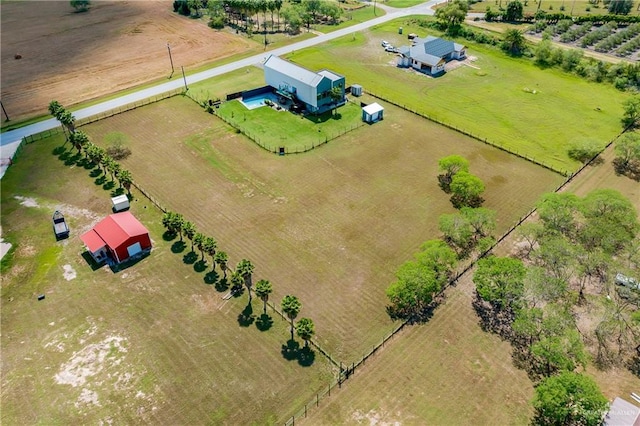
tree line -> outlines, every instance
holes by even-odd
[[[451,202],[460,212],[440,216],[438,222],[442,238],[425,242],[414,256],[414,260],[403,263],[396,272],[396,280],[387,288],[386,293],[390,303],[386,308],[390,318],[414,322],[421,322],[427,320],[440,300],[438,296],[450,281],[454,270],[460,260],[468,257],[475,249],[481,254],[495,243],[495,238],[491,235],[496,227],[496,212],[480,206],[484,201],[481,196],[486,188],[482,180],[469,172],[469,161],[460,155],[452,155],[440,159],[438,162],[441,173],[437,178],[439,184],[445,193],[452,193]]]
[[[618,272],[632,276],[640,270],[640,226],[635,209],[628,199],[613,189],[597,189],[582,198],[570,193],[546,193],[537,204],[537,221],[525,223],[517,229],[520,240],[518,257],[500,257],[492,255],[479,260],[473,278],[476,288],[475,309],[485,330],[491,331],[510,341],[514,349],[514,362],[528,372],[536,385],[536,394],[533,401],[536,412],[536,422],[542,424],[577,424],[598,425],[606,408],[607,401],[592,380],[577,371],[580,366],[583,370],[591,357],[598,368],[634,365],[635,349],[640,338],[640,296],[612,282]],[[570,404],[577,404],[585,409],[572,410]]]
[[[166,236],[171,239],[179,236],[181,243],[185,237],[191,242],[191,251],[199,250],[201,254],[200,261],[206,265],[205,255],[211,258],[212,271],[216,272],[216,265],[223,274],[222,282],[229,282],[231,295],[239,295],[246,287],[250,306],[252,298],[253,276],[255,268],[252,262],[247,259],[241,259],[233,270],[228,267],[229,256],[226,252],[218,249],[218,245],[216,239],[198,231],[194,223],[186,220],[182,214],[170,211],[163,214],[162,223],[166,231]],[[295,295],[285,295],[280,304],[281,310],[290,321],[291,341],[294,341],[294,330],[305,343],[304,347],[308,349],[308,343],[315,333],[314,321],[309,318],[302,318],[294,323],[303,306],[300,301]],[[269,280],[261,279],[256,283],[254,292],[263,303],[263,316],[267,317],[267,305],[270,295],[273,291],[273,285]]]
[[[133,183],[133,178],[131,172],[122,168],[120,164],[109,154],[108,150],[94,144],[85,132],[76,129],[75,124],[75,117],[71,112],[66,110],[58,101],[54,100],[49,103],[48,109],[51,115],[55,117],[62,125],[65,133],[65,143],[68,141],[76,148],[79,154],[84,153],[85,159],[89,161],[92,165],[99,167],[103,171],[105,176],[110,174],[112,182],[118,180],[120,187],[126,189],[129,197],[131,196],[130,188]]]
[[[200,16],[202,10],[209,16],[209,27],[220,29],[228,25],[251,36],[252,34],[262,31],[265,35],[268,31],[275,32],[287,31],[292,34],[298,33],[303,25],[308,28],[313,24],[325,23],[330,24],[337,24],[344,11],[337,3],[319,0],[302,0],[287,2],[283,0],[174,0],[173,5],[173,10],[178,13],[190,16]]]

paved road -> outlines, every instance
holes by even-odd
[[[431,0],[420,5],[404,9],[397,9],[382,5],[375,6],[386,11],[386,15],[349,27],[283,47],[275,49],[224,65],[220,66],[186,77],[187,85],[211,78],[245,67],[260,63],[270,54],[282,55],[322,43],[346,35],[401,17],[411,15],[430,15],[434,14],[432,7],[447,0]],[[83,119],[173,90],[182,87],[185,83],[179,75],[172,80],[161,84],[72,112],[77,119]],[[23,137],[35,134],[58,127],[59,123],[56,119],[52,118],[0,134],[0,159],[12,158]],[[4,174],[7,166],[2,166],[0,173],[0,179]]]

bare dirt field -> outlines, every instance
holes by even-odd
[[[201,21],[195,21],[174,13],[170,1],[105,1],[93,2],[89,12],[75,13],[68,1],[2,1],[0,5],[2,35],[1,40],[1,98],[10,118],[14,121],[46,113],[48,103],[54,99],[68,106],[170,75],[171,67],[167,46],[169,42],[175,68],[179,72],[181,66],[192,67],[258,46],[256,42],[224,32],[212,30]],[[21,59],[14,59],[15,55],[21,55]]]

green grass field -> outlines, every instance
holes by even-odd
[[[361,107],[353,103],[348,103],[334,111],[327,112],[318,116],[310,116],[295,115],[285,110],[278,111],[268,107],[260,107],[249,111],[239,100],[222,103],[215,113],[271,152],[277,152],[278,147],[284,147],[287,152],[308,151],[347,132],[352,131],[363,125],[361,118]]]
[[[376,94],[490,141],[511,151],[534,159],[564,173],[574,171],[580,165],[567,157],[566,149],[572,141],[587,138],[598,138],[603,146],[621,131],[619,120],[622,115],[622,102],[630,95],[617,91],[610,85],[592,83],[554,69],[541,70],[524,59],[514,59],[486,46],[468,45],[468,55],[477,58],[467,66],[462,66],[435,79],[395,66],[395,55],[383,51],[378,43],[384,38],[397,47],[408,42],[394,30],[402,25],[406,33],[414,32],[422,36],[428,34],[408,18],[388,23],[374,29],[289,55],[288,59],[312,69],[326,67],[346,76],[348,86],[355,83],[363,85],[365,91]]]

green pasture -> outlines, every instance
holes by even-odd
[[[542,10],[548,13],[564,13],[571,16],[594,15],[608,14],[607,7],[600,0],[597,5],[590,4],[589,0],[529,0],[527,1],[522,1],[525,14],[535,14],[537,10]],[[505,8],[509,0],[493,0],[491,1],[481,1],[471,5],[469,12],[485,12],[487,7],[491,7],[496,12],[500,7]],[[634,4],[629,15],[636,15],[640,13]]]
[[[295,52],[286,58],[312,69],[326,67],[346,76],[348,86],[355,83],[363,85],[365,91],[386,98],[508,150],[533,159],[563,173],[572,172],[580,166],[567,156],[567,147],[572,141],[587,138],[596,138],[602,141],[603,147],[619,133],[623,101],[630,95],[616,90],[611,85],[592,83],[554,69],[540,69],[525,59],[514,59],[493,48],[457,41],[468,45],[468,55],[477,58],[467,66],[461,66],[436,79],[395,66],[395,55],[382,51],[378,40],[385,39],[397,46],[408,43],[404,35],[397,35],[397,26],[403,26],[406,33],[414,32],[422,36],[429,34],[440,35],[419,26],[413,18],[406,18],[390,22],[354,36],[347,36],[323,45]]]
[[[149,256],[116,274],[107,268],[94,269],[85,257],[79,236],[97,220],[110,213],[110,193],[118,187],[85,164],[68,144],[63,148],[61,136],[28,145],[1,181],[2,223],[3,235],[16,244],[12,262],[2,275],[1,303],[2,397],[1,424],[67,424],[112,422],[116,424],[146,423],[155,424],[263,424],[282,423],[335,377],[333,368],[318,352],[301,359],[299,351],[281,352],[289,337],[288,324],[269,308],[268,318],[262,319],[262,302],[255,298],[249,306],[246,295],[226,301],[221,297],[227,292],[207,265],[202,265],[188,244],[181,246],[178,239],[164,239],[160,211],[134,190],[131,212],[148,227],[155,248]],[[55,242],[50,219],[55,208],[64,212],[72,232],[68,240]],[[41,301],[36,300],[40,293],[47,297]]]
[[[361,118],[361,107],[353,103],[348,103],[334,111],[330,111],[317,116],[309,115],[305,116],[294,114],[285,110],[276,110],[266,106],[249,110],[238,100],[222,103],[216,113],[226,121],[269,151],[276,152],[279,147],[285,147],[287,152],[306,151],[353,130],[363,125]]]

